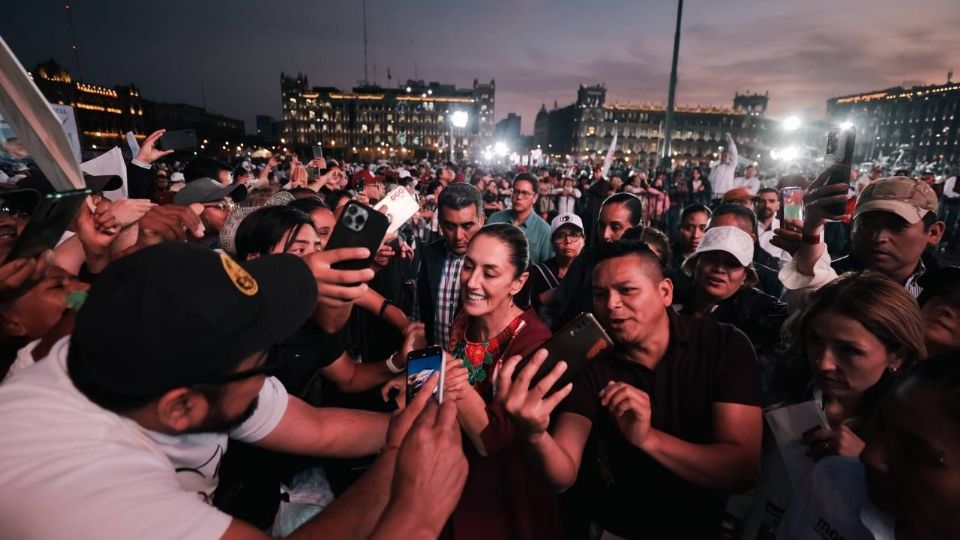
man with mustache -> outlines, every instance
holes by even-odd
[[[844,272],[868,269],[879,272],[903,285],[912,296],[918,297],[923,289],[918,279],[928,270],[939,266],[934,256],[926,249],[937,245],[944,233],[945,224],[937,217],[938,205],[937,196],[930,186],[917,179],[901,176],[878,179],[864,188],[854,210],[852,224],[852,254],[830,261],[822,236],[824,226],[827,221],[838,220],[844,216],[830,213],[831,204],[846,203],[848,184],[824,185],[825,172],[812,186],[804,198],[806,221],[795,224],[802,226],[802,234],[779,230],[774,246],[787,247],[781,240],[788,238],[801,242],[793,261],[787,264],[780,273],[780,278],[787,290],[818,289]]]

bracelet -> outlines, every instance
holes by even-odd
[[[378,314],[378,318],[382,319],[384,315],[384,313],[388,306],[392,305],[392,304],[389,299],[384,299],[384,301],[380,309]]]
[[[398,374],[404,371],[404,368],[398,368],[393,362],[394,357],[399,353],[394,352],[385,362],[386,366],[389,371],[394,374]]]
[[[801,243],[809,245],[817,245],[821,243],[821,234],[811,234],[803,233],[801,239]]]

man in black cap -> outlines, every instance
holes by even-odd
[[[349,302],[365,290],[365,286],[338,285],[369,281],[372,270],[336,271],[330,264],[369,255],[363,247],[318,252],[303,260],[287,255],[262,257],[241,264],[220,253],[181,242],[147,248],[113,263],[102,273],[78,315],[73,335],[56,343],[47,358],[13,376],[0,389],[0,463],[0,538],[267,538],[257,530],[205,504],[216,484],[218,467],[229,437],[283,452],[344,457],[383,452],[365,476],[321,514],[298,531],[295,537],[349,538],[374,536],[378,521],[396,534],[420,526],[437,535],[461,491],[467,473],[453,407],[426,406],[426,393],[388,424],[389,416],[370,412],[312,408],[288,394],[269,374],[275,366],[267,364],[268,351],[306,320],[320,296]],[[422,409],[416,428],[409,429]]]

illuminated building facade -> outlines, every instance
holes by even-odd
[[[607,152],[615,132],[618,136],[615,157],[640,163],[658,162],[665,111],[664,105],[657,103],[606,103],[606,87],[601,85],[578,87],[577,101],[569,106],[548,111],[543,106],[535,123],[535,142],[549,155],[560,158],[569,153],[585,157],[602,157]],[[767,141],[770,124],[765,116],[769,96],[756,94],[736,94],[734,107],[679,105],[675,107],[675,126],[672,141],[675,160],[679,162],[707,162],[715,159],[724,143],[724,132],[732,133],[744,160],[762,161],[767,157],[769,148]]]
[[[305,75],[288,76],[281,73],[281,93],[283,102],[282,143],[295,146],[322,145],[325,152],[335,155],[359,155],[369,159],[388,156],[401,157],[450,156],[451,135],[458,161],[492,145],[494,123],[495,83],[481,84],[475,80],[472,89],[458,89],[453,85],[411,80],[396,88],[386,88],[374,85],[357,86],[348,93],[332,87],[310,87]],[[469,115],[467,127],[452,128],[450,116],[457,111],[466,111]]]
[[[50,103],[73,106],[78,128],[81,147],[85,149],[103,149],[118,145],[123,146],[124,134],[129,130],[142,137],[145,129],[144,108],[139,89],[132,85],[126,86],[106,87],[73,80],[68,72],[51,59],[37,65],[31,73],[34,82]]]
[[[909,89],[898,87],[852,95],[832,98],[827,101],[827,120],[834,124],[851,121],[857,131],[856,160],[867,161],[905,153],[907,163],[960,163],[960,83],[949,81],[945,84],[913,87]]]
[[[94,153],[117,146],[126,149],[125,133],[131,130],[139,141],[156,129],[164,128],[169,130],[192,129],[196,131],[201,149],[215,153],[226,150],[224,143],[241,141],[244,136],[244,122],[207,111],[203,108],[185,104],[170,104],[151,101],[142,98],[139,90],[135,85],[106,87],[73,80],[68,72],[51,59],[36,66],[30,73],[34,82],[50,103],[73,106],[78,128],[81,147],[85,152]]]

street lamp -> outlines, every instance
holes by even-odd
[[[783,129],[786,131],[794,131],[798,129],[801,125],[801,119],[797,116],[790,116],[784,120],[783,125]]]
[[[469,120],[469,116],[467,112],[462,110],[456,110],[450,116],[450,161],[455,162],[454,152],[455,142],[453,128],[464,129],[467,125]]]

